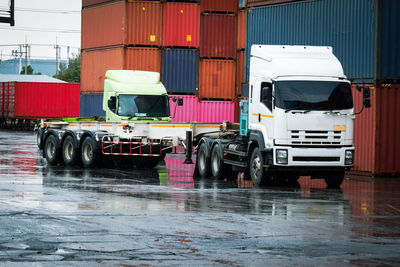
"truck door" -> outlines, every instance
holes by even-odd
[[[273,96],[272,83],[261,80],[257,80],[250,89],[251,90],[250,94],[251,102],[249,112],[249,129],[256,130],[260,130],[265,129],[267,133],[269,138],[272,138],[273,134]]]

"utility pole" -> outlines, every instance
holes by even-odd
[[[18,74],[22,73],[21,72],[22,64],[22,57],[24,53],[25,55],[25,74],[27,74],[27,45],[19,45],[19,51],[17,50],[12,50],[12,56],[19,57],[19,70]],[[25,46],[25,50],[23,53],[22,49],[22,46]]]
[[[25,53],[24,51],[25,55],[25,75],[27,75],[27,54],[28,56],[27,49],[28,45],[27,44],[27,36],[25,39],[24,49],[25,47]]]
[[[59,50],[60,46],[57,43],[57,37],[56,40],[56,45],[54,47],[56,50],[56,76],[58,76],[59,72]]]

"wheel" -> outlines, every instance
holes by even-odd
[[[161,156],[147,156],[145,157],[135,157],[134,160],[136,167],[141,168],[153,168],[157,166],[159,162],[163,160],[163,157]]]
[[[87,136],[84,140],[81,147],[81,152],[82,162],[85,168],[86,167],[90,167],[88,168],[94,167],[97,165],[100,160],[100,156],[101,156],[99,151],[96,147],[96,145],[95,141],[91,136]]]
[[[210,162],[211,172],[213,177],[218,180],[221,179],[224,172],[223,156],[221,148],[219,144],[217,142],[212,149]]]
[[[43,149],[43,131],[40,127],[37,131],[37,145],[39,149]]]
[[[250,176],[255,186],[260,186],[265,185],[266,181],[266,173],[263,167],[263,157],[261,152],[257,146],[252,152],[249,166],[250,170]]]
[[[64,139],[62,150],[63,160],[66,166],[72,166],[76,165],[79,161],[79,152],[75,146],[75,142],[73,137],[70,135]]]
[[[210,160],[208,156],[207,155],[207,146],[205,142],[202,142],[200,146],[197,155],[197,162],[196,162],[199,174],[201,178],[204,178],[209,177],[210,167]]]
[[[60,163],[61,155],[61,149],[59,145],[59,142],[56,136],[52,134],[46,139],[45,146],[44,154],[45,152],[45,157],[49,165],[56,165]]]
[[[339,172],[334,172],[326,175],[325,181],[329,189],[330,188],[339,188],[342,183],[344,179],[344,171],[337,171]]]

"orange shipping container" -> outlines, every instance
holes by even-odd
[[[239,51],[237,57],[236,76],[236,94],[237,96],[241,95],[242,84],[244,81],[244,77],[245,55],[245,51]]]
[[[161,68],[161,51],[156,48],[144,48],[140,47],[126,48],[117,48],[82,52],[81,67],[81,93],[85,94],[94,93],[103,93],[105,74],[107,70],[129,69],[138,70],[153,71],[160,72]]]
[[[126,27],[127,39],[127,44],[132,45],[140,45],[157,46],[161,46],[162,42],[162,17],[163,19],[162,5],[160,2],[144,1],[137,1],[133,2],[127,2],[127,23]]]
[[[82,10],[81,48],[84,49],[120,45],[125,44],[125,25],[125,2],[114,2],[112,3],[85,9]]]
[[[235,61],[231,60],[221,60],[205,59],[200,62],[199,85],[199,98],[202,99],[231,99],[231,100],[235,98],[235,76],[236,66]]]
[[[246,26],[246,21],[247,11],[245,10],[240,10],[238,14],[238,24],[237,43],[237,49],[245,49],[245,44]]]

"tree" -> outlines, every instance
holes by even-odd
[[[81,63],[81,54],[77,54],[79,55],[73,55],[73,59],[70,59],[68,67],[67,68],[65,64],[60,64],[60,69],[59,74],[54,76],[55,78],[68,82],[80,83]]]
[[[41,75],[40,71],[39,73],[33,73],[33,69],[31,65],[29,65],[26,67],[27,71],[27,75]],[[25,74],[25,66],[24,66],[20,73],[21,74]]]

